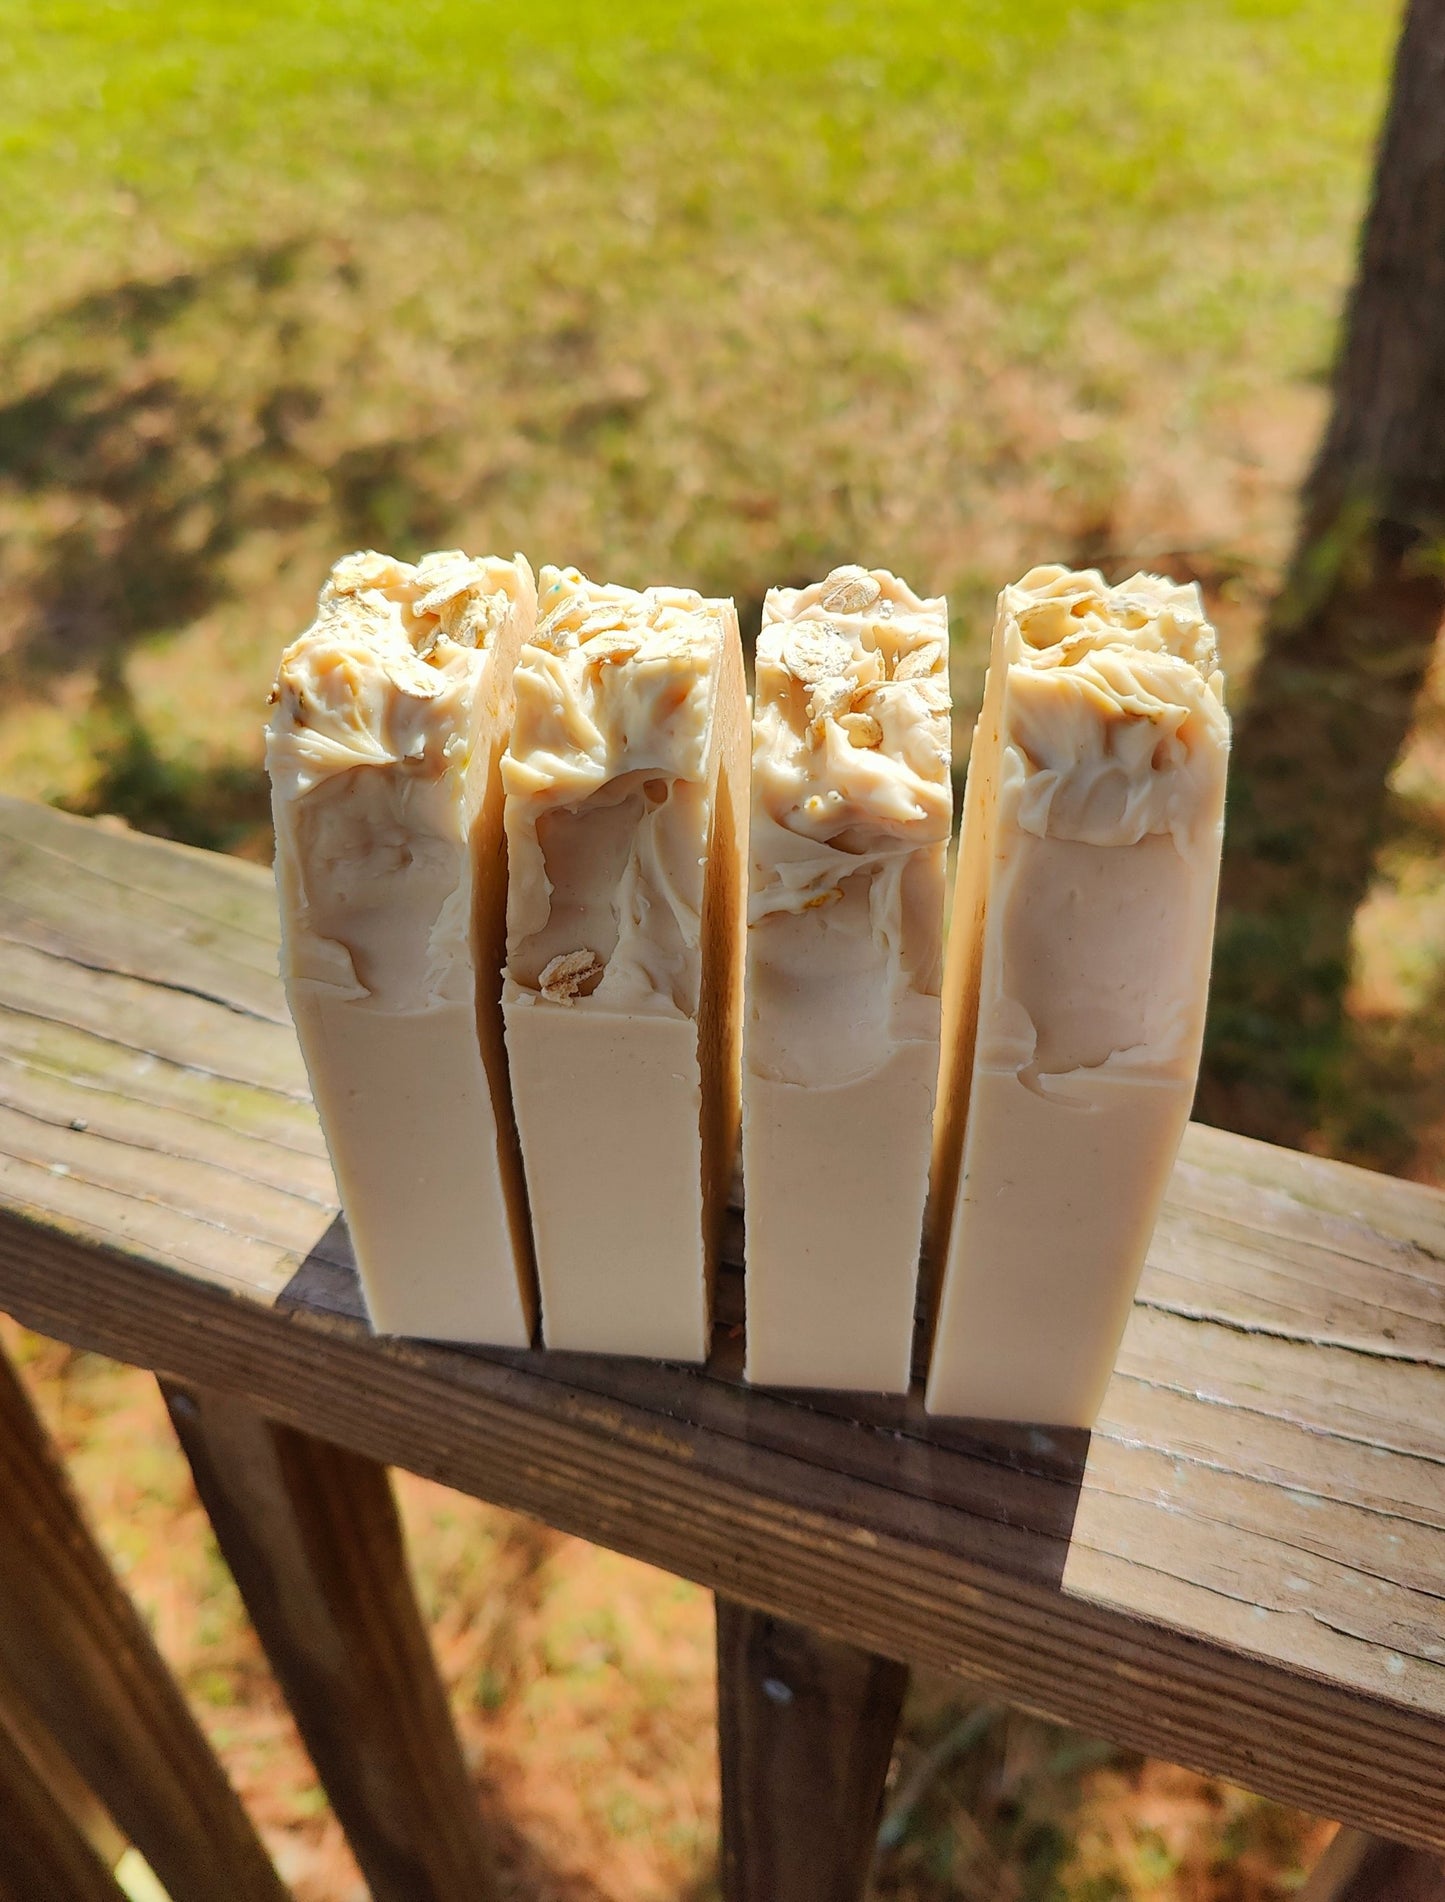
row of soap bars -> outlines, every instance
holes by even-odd
[[[741,1135],[746,1237],[746,1377],[764,1385],[904,1392],[924,1339],[932,1411],[1087,1427],[1099,1409],[1193,1095],[1206,997],[1229,737],[1214,634],[1194,586],[1038,567],[1001,593],[983,706],[973,735],[946,954],[944,928],[952,769],[946,604],[860,565],[766,596],[750,706],[733,603],[661,586],[636,592],[562,570],[447,551],[410,565],[369,551],[336,564],[310,627],[281,657],[268,732],[287,987],[374,1325],[390,1334],[699,1361],[708,1355],[718,1248]]]

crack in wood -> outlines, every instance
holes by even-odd
[[[286,1014],[276,1015],[261,1011],[218,993],[177,981],[146,974],[119,963],[99,963],[83,957],[74,952],[57,949],[56,944],[37,937],[18,937],[8,932],[0,932],[0,945],[33,951],[67,965],[96,975],[127,978],[148,988],[194,998],[253,1021],[279,1028],[289,1027],[290,1019]]]
[[[46,1126],[84,1137],[85,1141],[184,1162],[190,1167],[226,1176],[235,1181],[325,1212],[330,1217],[339,1206],[337,1202],[262,1180],[255,1175],[195,1154],[183,1155],[157,1145],[111,1134],[88,1125],[84,1130],[76,1131],[73,1120],[50,1115],[10,1100],[0,1093],[0,1109]],[[110,1189],[113,1185],[96,1182],[95,1187]],[[35,1166],[50,1167],[30,1157]]]
[[[138,1089],[130,1091],[119,1090],[96,1079],[72,1075],[14,1051],[0,1049],[0,1064],[15,1067],[69,1089],[76,1089],[121,1104],[140,1104],[159,1113],[171,1114],[184,1121],[196,1123],[234,1135],[235,1123],[205,1113],[191,1102],[173,1103],[153,1095],[142,1095]],[[244,1140],[311,1162],[329,1163],[318,1125],[316,1142],[309,1149],[283,1142],[272,1133],[248,1129]],[[90,1034],[77,1030],[78,1037]],[[187,1066],[171,1065],[184,1070]]]
[[[129,1052],[187,1074],[206,1077],[224,1085],[274,1096],[284,1101],[308,1105],[312,1102],[308,1090],[292,1091],[202,1065],[173,1058],[146,1045],[141,1045],[77,1024],[73,1020],[0,999],[0,1008],[4,1013],[74,1031],[79,1031],[100,1043]]]
[[[1213,1313],[1204,1313],[1171,1303],[1144,1290],[1136,1298],[1136,1306],[1168,1315],[1172,1318],[1199,1325],[1212,1326],[1242,1336],[1276,1340],[1323,1352],[1351,1354],[1382,1362],[1445,1369],[1445,1353],[1438,1355],[1413,1354],[1384,1347],[1377,1349],[1367,1343],[1349,1342],[1321,1332],[1303,1334],[1264,1323]]]

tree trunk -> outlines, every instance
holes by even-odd
[[[1388,819],[1388,777],[1405,739],[1445,606],[1445,0],[1411,0],[1406,11],[1355,283],[1346,311],[1330,421],[1304,493],[1297,548],[1267,626],[1263,652],[1236,737],[1211,1017],[1200,1109],[1211,1120],[1279,1140],[1299,1140],[1312,1128],[1340,1070],[1352,919],[1366,891]]]

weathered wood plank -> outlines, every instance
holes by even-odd
[[[275,1189],[244,1170],[199,1156],[172,1153],[138,1114],[124,1133],[112,1118],[96,1117],[79,1131],[65,1111],[72,1097],[44,1080],[31,1078],[21,1100],[6,1102],[5,1075],[0,1070],[0,1144],[7,1155],[61,1176],[77,1174],[77,1164],[84,1163],[84,1178],[93,1186],[134,1197],[140,1189],[152,1203],[283,1249],[299,1234],[308,1234],[335,1212],[325,1197]]]
[[[53,957],[42,971],[43,997],[35,1001],[51,1014],[16,1006],[12,996],[0,999],[0,1046],[9,1062],[82,1092],[93,1091],[102,1099],[117,1099],[121,1106],[175,1111],[199,1128],[231,1133],[261,1167],[273,1162],[271,1153],[325,1163],[325,1152],[293,1037],[284,1051],[287,1088],[258,1088],[248,1082],[227,1098],[214,1076],[178,1059],[165,1059],[148,1049],[129,1047],[110,1034],[97,1034],[56,1017],[57,1009],[67,1019],[76,1012],[62,990],[71,968]],[[172,1015],[164,999],[145,993],[167,1028],[173,1028]],[[11,952],[0,967],[6,977],[13,977],[17,954]],[[105,1030],[114,1033],[117,1019],[106,1018]],[[195,1040],[182,1039],[181,1048],[185,1055]]]
[[[287,1023],[252,1017],[175,983],[169,966],[161,961],[159,977],[148,980],[123,967],[112,970],[53,946],[40,948],[9,936],[0,937],[0,996],[8,1012],[22,1014],[40,1028],[81,1029],[113,1046],[134,1073],[143,1074],[155,1064],[183,1068],[224,1092],[228,1084],[242,1091],[260,1090],[303,1104],[308,1100],[306,1073],[294,1035]],[[164,944],[156,945],[158,961],[166,957]]]
[[[291,1428],[271,1425],[242,1401],[162,1381],[171,1417],[222,1550],[375,1902],[481,1902],[495,1891],[475,1799],[409,1576],[400,1522],[385,1467]]]
[[[504,1357],[374,1339],[359,1321],[302,1308],[276,1311],[72,1242],[55,1232],[0,1218],[0,1288],[23,1322],[244,1396],[271,1416],[668,1568],[745,1603],[897,1660],[955,1672],[1007,1700],[1403,1840],[1445,1847],[1442,1777],[1445,1725],[1437,1706],[1358,1693],[1326,1670],[1155,1621],[1134,1609],[1150,1570],[1130,1567],[1103,1602],[1065,1594],[1059,1583],[1068,1549],[1024,1500],[1033,1531],[887,1484],[849,1471],[852,1442],[873,1437],[861,1426],[835,1438],[836,1471],[771,1445],[773,1422],[795,1409],[773,1397],[736,1392],[735,1433],[694,1426],[677,1404],[679,1392],[721,1387],[679,1370],[637,1368],[639,1389],[655,1371],[670,1403],[613,1400],[556,1375],[546,1357]],[[1001,1441],[989,1484],[1007,1476],[1019,1449]],[[1160,1512],[1160,1544],[1172,1536],[1167,1509]],[[1272,1640],[1273,1620],[1254,1619]]]
[[[76,1826],[8,1725],[0,1709],[0,1902],[125,1902],[124,1894],[109,1868],[87,1836]]]
[[[86,1093],[87,1116],[75,1117],[76,1087],[73,1080],[43,1066],[17,1059],[0,1048],[0,1107],[62,1132],[89,1133],[102,1140],[183,1165],[188,1183],[196,1169],[211,1169],[221,1180],[212,1182],[217,1204],[230,1193],[229,1181],[242,1183],[247,1197],[244,1206],[264,1220],[274,1198],[275,1220],[288,1239],[298,1218],[313,1227],[317,1210],[324,1210],[327,1220],[334,1212],[333,1184],[324,1156],[238,1134],[232,1127],[115,1090],[92,1086]],[[310,1206],[298,1213],[289,1204],[296,1198]]]
[[[1283,1151],[1197,1125],[1191,1128],[1153,1244],[1144,1301],[1171,1311],[1221,1319],[1272,1337],[1334,1344],[1399,1360],[1417,1358],[1437,1366],[1445,1362],[1445,1197],[1430,1188]]]
[[[83,868],[180,910],[188,919],[256,938],[268,947],[274,945],[274,885],[271,871],[261,866],[126,829],[120,821],[80,822],[54,808],[9,797],[6,802],[16,817],[5,831],[43,863],[56,864]],[[113,845],[118,832],[125,848],[123,859],[118,859]]]
[[[221,1892],[232,1902],[283,1902],[285,1890],[142,1621],[91,1536],[60,1463],[8,1358],[0,1354],[0,1569],[0,1665],[11,1691],[64,1750],[177,1902],[211,1902]]]
[[[129,835],[126,877],[117,877],[114,857],[104,847],[110,833],[93,826],[78,834],[60,815],[42,807],[27,823],[24,841],[0,837],[0,933],[41,949],[60,945],[84,963],[92,951],[110,967],[145,975],[156,939],[165,944],[170,986],[222,1002],[237,1013],[283,1023],[286,1015],[264,892],[269,877],[248,866],[237,879],[219,880],[205,862],[213,856]]]
[[[888,1659],[827,1639],[788,1621],[747,1609],[720,1597],[716,1601],[719,1726],[722,1801],[721,1866],[725,1902],[859,1902],[867,1885],[892,1746],[908,1678],[907,1668]]]
[[[488,1354],[371,1339],[366,1331],[291,1033],[194,994],[220,995],[186,941],[193,991],[173,991],[175,918],[194,855],[156,871],[167,849],[0,802],[0,831],[23,856],[38,822],[51,863],[67,854],[165,900],[148,941],[143,907],[127,912],[124,970],[108,974],[93,919],[84,969],[68,957],[60,900],[50,902],[47,947],[0,945],[0,1153],[0,1304],[45,1330],[249,1399],[277,1419],[670,1567],[743,1602],[887,1656],[962,1672],[990,1692],[1402,1840],[1445,1848],[1445,1198],[1432,1191],[1197,1128],[1190,1130],[1099,1429],[1089,1437],[926,1420],[914,1397],[898,1402],[750,1392],[738,1382],[738,1344],[724,1325],[706,1371],[551,1355]],[[240,899],[252,937],[264,930],[266,893],[248,871]],[[221,919],[227,866],[205,860],[206,904]]]
[[[142,1187],[118,1192],[71,1176],[69,1165],[44,1165],[0,1153],[0,1196],[4,1205],[71,1232],[83,1241],[101,1224],[112,1237],[112,1246],[126,1249],[137,1258],[226,1285],[245,1298],[275,1294],[287,1285],[294,1269],[294,1254],[229,1230],[219,1222],[173,1210]]]
[[[122,973],[107,973],[50,952],[0,939],[0,1193],[15,1206],[31,1208],[184,1271],[220,1278],[262,1300],[275,1299],[337,1207],[335,1191],[307,1091],[305,1071],[289,1024],[260,1023],[218,1004]],[[132,841],[110,841],[128,853]]]
[[[1359,1830],[1341,1829],[1298,1893],[1296,1902],[1445,1902],[1445,1866],[1439,1857],[1370,1836]]]
[[[114,1869],[128,1847],[126,1839],[52,1735],[37,1720],[34,1712],[0,1669],[0,1722],[9,1732],[12,1741],[23,1751],[53,1800],[64,1811],[74,1828],[88,1841],[109,1869]]]

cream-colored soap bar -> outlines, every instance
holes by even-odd
[[[743,1139],[746,1206],[747,1377],[765,1384],[901,1392],[909,1386],[917,1274],[938,1069],[945,859],[951,816],[947,609],[943,599],[922,600],[892,574],[852,567],[807,588],[770,591],[758,642],[753,742]]]
[[[970,761],[946,983],[945,1058],[935,1158],[935,1199],[944,1269],[926,1394],[932,1412],[1090,1427],[1098,1413],[1193,1097],[1203,1030],[1221,842],[1229,732],[1214,636],[1196,588],[1141,574],[1111,589],[1097,573],[1037,568],[1001,595],[986,693]]]
[[[415,567],[369,552],[339,562],[321,594],[315,624],[282,655],[265,749],[272,784],[286,989],[338,1183],[372,1320],[379,1332],[517,1346],[531,1340],[534,1302],[524,1191],[506,1077],[499,998],[506,899],[500,759],[511,722],[513,664],[535,621],[535,585],[526,561],[433,553]]]
[[[503,764],[509,870],[505,1017],[512,1086],[530,1197],[547,1346],[699,1362],[708,1352],[711,1278],[736,1143],[746,834],[747,712],[741,649],[733,603],[665,587],[639,592],[591,583],[575,570],[542,569],[538,630],[516,669],[516,726]]]

